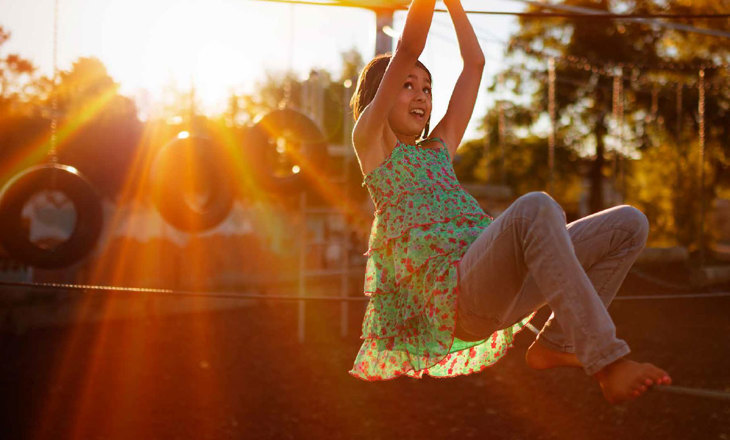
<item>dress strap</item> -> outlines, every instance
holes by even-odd
[[[448,151],[448,148],[440,137],[434,137],[432,138],[428,138],[421,141],[417,144],[421,144],[427,142],[436,140],[437,141],[442,144],[444,148]]]

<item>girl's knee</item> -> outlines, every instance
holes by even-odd
[[[632,231],[642,244],[647,240],[650,228],[650,224],[645,214],[640,210],[630,205],[621,205],[619,208],[621,211],[625,227]]]
[[[534,217],[543,212],[547,212],[562,217],[563,222],[567,219],[564,211],[560,204],[553,199],[550,195],[542,191],[534,191],[525,194],[519,198],[514,202],[519,204],[521,208],[526,210],[531,213],[530,217]]]

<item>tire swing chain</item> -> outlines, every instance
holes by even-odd
[[[58,164],[57,145],[58,141],[57,137],[58,125],[58,72],[58,30],[59,8],[59,0],[54,0],[54,13],[53,36],[53,70],[52,87],[51,91],[52,95],[52,100],[51,104],[52,108],[50,127],[51,131],[50,142],[50,147],[48,157],[48,161],[53,168]],[[51,189],[56,188],[56,172],[51,177]]]

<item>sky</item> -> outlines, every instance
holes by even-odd
[[[375,14],[367,9],[271,3],[251,0],[59,0],[58,67],[65,71],[79,56],[99,57],[120,87],[121,93],[136,99],[142,109],[159,100],[165,86],[173,83],[183,90],[195,83],[196,93],[206,113],[222,112],[230,92],[252,92],[268,71],[279,72],[292,69],[304,80],[312,68],[323,68],[338,76],[341,66],[341,53],[354,48],[368,61],[375,53]],[[53,16],[54,0],[0,0],[0,25],[12,33],[10,40],[0,48],[0,54],[17,53],[33,62],[45,75],[53,71]],[[448,14],[436,13],[421,60],[431,71],[434,78],[434,104],[432,120],[438,121],[445,112],[449,97],[461,69],[461,61],[454,31]],[[464,140],[479,138],[478,121],[494,97],[487,94],[486,87],[500,67],[504,45],[496,40],[505,41],[517,27],[515,18],[502,16],[470,15],[470,19],[481,41],[487,62],[475,110]],[[464,9],[512,11],[523,10],[523,4],[513,0],[463,0]],[[406,15],[404,11],[395,13],[393,29],[400,36]],[[436,8],[445,8],[439,1]]]

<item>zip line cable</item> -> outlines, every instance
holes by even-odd
[[[577,13],[568,13],[522,12],[500,11],[480,11],[471,10],[465,11],[467,14],[505,16],[515,16],[523,18],[553,18],[598,19],[627,19],[644,18],[667,19],[730,19],[730,14],[679,14],[657,13],[608,13],[604,14],[594,13],[587,13],[583,14]],[[433,12],[447,12],[447,10],[443,9],[435,8]],[[270,0],[261,0],[265,2]]]
[[[603,13],[598,11],[591,13],[561,12],[532,12],[464,10],[468,14],[503,16],[514,16],[528,18],[567,18],[590,19],[634,19],[638,18],[661,19],[730,19],[730,13],[701,13],[695,14],[679,13]],[[377,7],[366,3],[359,3],[348,1],[322,1],[322,2],[303,0],[251,0],[258,1],[276,3],[289,3],[305,5],[350,7],[370,9]],[[407,10],[408,6],[394,5],[388,9],[399,10]],[[434,12],[447,13],[447,9],[438,8],[434,8]],[[551,7],[552,5],[545,4],[543,7]],[[387,9],[387,7],[379,7],[382,9]]]

